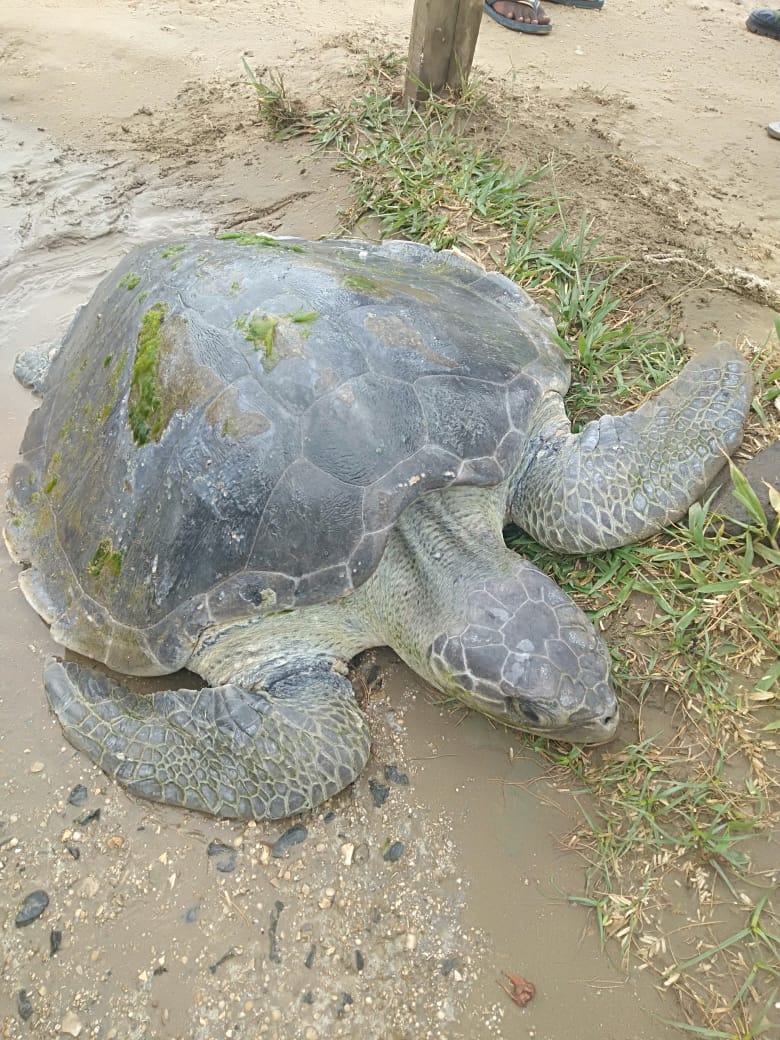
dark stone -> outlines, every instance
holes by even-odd
[[[67,843],[65,847],[67,851],[71,856],[75,860],[79,860],[81,853],[79,847],[71,843]]]
[[[363,972],[365,965],[365,959],[363,953],[359,949],[355,949],[355,958],[356,970],[359,972]]]
[[[225,873],[229,873],[234,871],[236,866],[238,855],[238,850],[234,847],[217,840],[210,842],[207,848],[207,855],[215,860],[216,869],[220,872]]]
[[[296,824],[283,833],[271,847],[271,855],[276,858],[282,858],[286,856],[289,848],[304,841],[309,834],[305,826],[301,824]]]
[[[780,439],[767,446],[746,462],[738,462],[738,467],[759,500],[771,531],[778,520],[778,515],[770,504],[767,484],[780,491]],[[709,508],[711,513],[725,517],[724,530],[729,535],[739,534],[746,526],[754,523],[741,503],[734,497],[732,484],[728,467],[724,467],[702,495],[702,501],[706,501],[714,493],[714,497]]]
[[[86,803],[88,796],[87,788],[81,784],[77,784],[72,790],[68,798],[68,803],[75,807],[80,807]]]
[[[391,764],[386,766],[384,771],[386,780],[391,783],[398,785],[405,786],[409,786],[409,778],[407,774],[399,772],[395,764]]]
[[[394,841],[388,848],[382,856],[385,861],[393,863],[398,861],[404,855],[405,847],[403,843],[399,841]]]
[[[50,955],[53,956],[59,951],[62,945],[62,932],[57,929],[52,929],[50,933]]]
[[[35,890],[26,896],[20,909],[16,916],[15,921],[16,927],[23,927],[40,917],[49,905],[49,896],[44,890]]]
[[[17,1007],[20,1018],[26,1022],[33,1015],[33,1007],[27,992],[26,990],[22,989],[17,993]]]
[[[389,796],[390,790],[388,786],[373,778],[368,781],[370,791],[375,807],[381,807],[385,802]]]
[[[316,954],[316,946],[312,944],[306,957],[304,963],[307,969],[311,969],[313,966]]]

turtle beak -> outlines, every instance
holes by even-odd
[[[545,735],[550,739],[567,743],[594,746],[606,744],[614,739],[619,721],[619,711],[615,708],[614,712],[576,724],[571,720],[573,724],[558,730],[548,731]]]
[[[555,711],[557,706],[554,702],[543,702],[537,699],[532,702],[523,697],[507,698],[508,718],[505,722],[549,739],[571,744],[598,745],[607,743],[614,738],[619,721],[619,708],[613,691],[608,683],[600,682],[586,696],[582,706],[569,714]]]

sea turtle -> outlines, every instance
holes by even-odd
[[[752,393],[748,366],[726,346],[696,356],[670,386],[627,416],[602,418],[573,435],[563,408],[570,370],[543,311],[510,281],[457,254],[402,242],[306,241],[255,235],[227,235],[146,246],[130,254],[77,315],[47,373],[42,406],[32,415],[10,483],[7,535],[24,594],[62,645],[126,674],[151,677],[189,668],[209,685],[140,695],[80,662],[49,663],[44,674],[49,700],[69,739],[136,795],[228,817],[280,818],[314,806],[355,780],[369,754],[369,734],[347,675],[347,661],[365,648],[387,644],[428,683],[508,725],[572,742],[603,743],[615,734],[619,709],[609,682],[608,651],[585,615],[553,581],[504,545],[501,529],[511,520],[554,551],[585,553],[642,539],[685,512],[738,443]]]

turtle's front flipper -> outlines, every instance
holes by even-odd
[[[356,703],[350,682],[331,669],[329,660],[316,659],[289,669],[277,669],[262,691],[250,691],[235,685],[137,695],[96,671],[73,663],[47,665],[44,680],[50,703],[69,740],[135,795],[224,817],[278,819],[314,807],[352,782],[362,770],[369,753],[368,727]]]
[[[511,519],[543,544],[555,550],[578,553],[615,547],[644,539],[680,517],[700,495],[739,444],[752,397],[753,382],[748,364],[734,351],[722,345],[695,356],[672,383],[633,412],[620,416],[606,416],[587,425],[577,436],[561,431],[543,442],[516,489],[510,507]],[[551,425],[562,431],[561,413],[550,416]]]

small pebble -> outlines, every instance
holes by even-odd
[[[296,824],[283,833],[271,847],[271,855],[275,858],[280,858],[285,857],[289,848],[304,841],[308,835],[307,828],[301,824]]]
[[[29,1020],[33,1013],[33,1007],[27,992],[26,990],[22,989],[17,993],[17,1008],[20,1018],[25,1022]]]
[[[356,970],[359,972],[363,972],[365,965],[365,960],[364,956],[360,950],[356,948],[355,953],[355,958]]]
[[[31,773],[35,774],[43,772],[45,768],[45,763],[37,761],[32,764],[30,771]]]
[[[385,778],[389,782],[397,785],[408,786],[409,784],[409,778],[407,774],[399,772],[395,764],[390,764],[385,766],[384,774]]]
[[[77,1037],[82,1033],[83,1026],[77,1015],[73,1011],[68,1011],[63,1018],[60,1027],[60,1032],[69,1036]]]
[[[57,929],[52,929],[50,933],[50,955],[53,956],[59,951],[62,945],[62,932]]]
[[[306,968],[311,969],[314,963],[316,952],[316,946],[312,944],[304,962]]]
[[[80,807],[86,803],[88,796],[87,788],[81,784],[77,784],[70,793],[67,800],[69,804],[75,807]]]
[[[49,896],[44,890],[35,890],[26,896],[20,909],[16,916],[15,921],[16,927],[23,927],[40,917],[49,905]]]
[[[388,862],[397,862],[403,856],[405,849],[404,843],[397,841],[390,845],[383,855],[383,859]]]
[[[125,838],[121,835],[112,835],[106,841],[106,847],[111,850],[121,849],[125,843]]]
[[[368,781],[370,791],[374,805],[378,808],[382,806],[389,796],[390,790],[388,786],[373,778]]]
[[[79,848],[71,843],[67,843],[65,847],[67,851],[71,856],[75,860],[79,860],[81,853]]]

